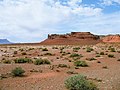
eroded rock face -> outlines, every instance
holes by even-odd
[[[104,42],[120,42],[120,35],[109,35],[105,37],[101,40]]]
[[[66,34],[62,35],[56,34],[48,35],[48,39],[57,39],[68,38],[71,39],[69,38],[74,39],[92,39],[96,40],[100,39],[99,36],[91,34],[90,32],[71,32],[70,34]]]
[[[46,41],[41,42],[41,44],[50,45],[71,45],[82,44],[86,44],[84,45],[89,44],[95,44],[99,42],[100,41],[100,37],[96,35],[94,35],[89,32],[72,32],[70,33],[61,35],[57,34],[54,34],[48,35],[48,39],[44,40]]]

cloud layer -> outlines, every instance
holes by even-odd
[[[93,5],[86,5],[82,3],[82,0],[31,0],[33,1],[27,0],[0,0],[0,38],[7,38],[14,42],[38,42],[46,38],[47,34],[52,33],[64,33],[74,31],[90,31],[97,34],[118,33],[120,33],[119,28],[120,30],[120,25],[119,27],[120,21],[120,11],[109,14],[104,14],[103,12],[104,8],[100,7],[96,7]],[[107,2],[108,0],[103,0],[101,4],[110,5],[111,5],[111,3],[115,2],[119,4],[120,0],[109,0],[111,2]]]

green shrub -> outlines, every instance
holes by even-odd
[[[73,76],[72,76],[65,80],[65,85],[67,89],[72,90],[98,90],[97,86],[92,82],[87,80],[88,79],[84,76],[80,75],[75,75]]]
[[[11,60],[3,60],[3,63],[7,64],[11,64]]]
[[[87,67],[88,66],[86,62],[84,61],[78,61],[74,62],[74,65],[78,67]]]
[[[47,48],[43,48],[42,51],[48,51],[48,49]]]
[[[90,52],[94,50],[93,48],[87,47],[87,48],[86,52]]]
[[[100,52],[100,55],[105,55],[104,52]]]
[[[115,48],[110,48],[111,53],[112,52],[116,52]]]
[[[27,58],[19,58],[14,60],[16,64],[17,63],[32,63],[33,61],[31,59]]]
[[[50,61],[46,59],[36,59],[34,62],[35,65],[48,64],[50,64]]]
[[[13,76],[24,76],[22,75],[26,72],[20,67],[16,67],[16,68],[11,71],[13,72],[11,72]]]
[[[20,53],[23,55],[27,55],[27,53],[25,52]]]
[[[108,57],[113,58],[114,58],[114,55],[112,54],[108,54]]]
[[[81,56],[83,55],[74,53],[69,56],[71,57],[83,57]]]
[[[98,55],[97,53],[96,57],[100,57],[99,53]]]
[[[90,61],[97,60],[97,59],[93,57],[91,58],[86,58],[86,60]]]

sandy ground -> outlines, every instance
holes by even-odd
[[[119,59],[120,59],[120,53],[116,52],[110,52],[110,50],[108,50],[108,47],[111,46],[115,48],[117,50],[115,51],[120,51],[120,45],[106,45],[102,44],[104,45],[100,45],[88,46],[91,47],[95,50],[91,52],[86,52],[86,47],[89,47],[87,46],[33,46],[35,45],[29,46],[4,46],[0,46],[0,62],[1,60],[0,67],[0,74],[3,74],[10,73],[12,69],[13,69],[16,67],[21,67],[26,71],[24,77],[12,77],[4,78],[0,80],[0,90],[67,90],[64,85],[64,81],[70,76],[74,74],[70,74],[66,73],[69,71],[73,71],[78,73],[79,74],[85,75],[90,79],[94,81],[100,90],[120,90],[120,61],[116,61]],[[16,58],[20,58],[22,57],[27,57],[32,59],[37,58],[47,58],[52,63],[49,65],[34,65],[33,63],[29,64],[28,63],[22,64],[16,64],[14,63],[10,64],[6,64],[2,62],[4,59],[7,60],[13,60]],[[73,64],[73,59],[69,57],[70,55],[71,54],[62,55],[62,53],[60,53],[60,48],[61,48],[64,47],[63,51],[66,52],[82,54],[84,56],[79,60],[84,60],[88,63],[89,67],[80,67],[79,69],[75,69],[75,67]],[[61,68],[55,67],[59,64],[65,64],[69,66],[69,68]],[[101,57],[96,57],[97,54],[95,54],[100,52],[104,52],[106,55],[101,55]],[[87,58],[91,58],[93,57],[97,59],[98,60],[89,61],[85,59]],[[75,47],[80,47],[81,49],[77,51],[79,52],[74,52],[73,49]],[[116,58],[109,58],[107,55],[108,54],[114,54],[114,57]],[[34,70],[41,71],[42,69],[42,72],[30,72],[30,70]],[[47,55],[43,55],[46,53],[50,53],[54,54],[51,56]],[[41,48],[46,48],[49,50],[47,51],[42,51]],[[28,54],[26,55],[22,55],[21,52],[25,52]],[[14,51],[16,51],[19,53],[15,54],[14,55]],[[59,49],[53,49],[53,47],[57,47]],[[34,48],[33,50],[29,50],[30,48]],[[23,49],[23,51],[20,51],[20,49]],[[51,67],[54,66],[54,67],[52,70]],[[99,61],[102,63],[97,63]],[[103,68],[103,67],[107,67],[108,68]],[[72,62],[69,61],[71,60]]]

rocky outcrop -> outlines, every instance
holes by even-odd
[[[117,35],[109,35],[103,38],[102,41],[105,42],[120,42],[120,35],[119,34]]]
[[[60,45],[69,45],[84,44],[95,44],[99,42],[100,42],[100,37],[96,35],[94,35],[89,32],[72,32],[70,33],[61,35],[57,34],[54,34],[48,35],[48,39],[44,40],[46,41],[41,42],[41,44],[48,45],[57,45],[55,44]]]

